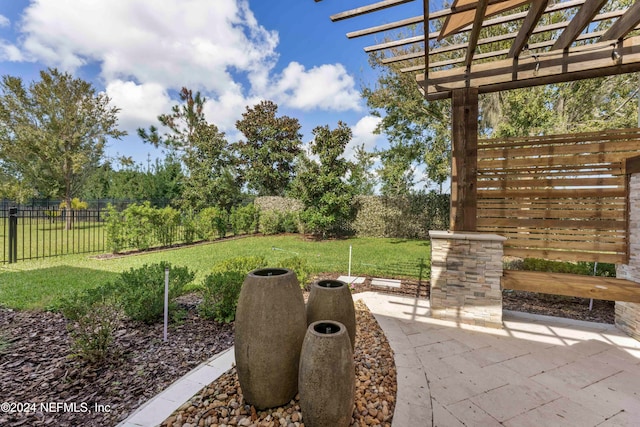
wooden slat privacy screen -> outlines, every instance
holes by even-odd
[[[640,128],[580,134],[482,140],[478,144],[477,203],[477,231],[497,233],[509,238],[505,243],[505,255],[575,261],[594,261],[626,264],[628,258],[627,237],[627,180],[624,168],[625,159],[640,155]]]

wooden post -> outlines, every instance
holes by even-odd
[[[477,199],[477,188],[476,184],[477,164],[478,118],[478,88],[465,88],[452,91],[452,175],[450,225],[451,231],[476,231]]]

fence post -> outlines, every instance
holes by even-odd
[[[424,258],[420,258],[419,261],[419,280],[417,288],[416,297],[419,297],[420,295],[420,289],[422,285],[423,269],[425,265],[424,262]]]
[[[9,263],[15,263],[17,260],[17,239],[18,233],[17,229],[18,211],[17,207],[10,207],[9,210]]]

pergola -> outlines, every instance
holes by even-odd
[[[424,14],[351,32],[346,37],[353,38],[405,29],[411,26],[423,29],[422,34],[367,46],[365,52],[383,52],[382,63],[398,65],[403,73],[413,73],[427,100],[452,99],[452,202],[450,229],[454,231],[475,231],[477,227],[478,94],[640,71],[640,0],[623,7],[622,2],[603,0],[573,0],[556,2],[545,0],[455,0],[450,8],[436,11],[429,11],[429,0],[423,0]],[[338,21],[395,7],[415,0],[385,0],[332,15],[330,20]]]

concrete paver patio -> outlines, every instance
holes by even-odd
[[[476,327],[430,318],[428,300],[371,292],[354,294],[354,299],[363,299],[383,329],[395,353],[398,387],[393,427],[528,426],[640,426],[640,343],[610,325],[513,312],[504,312],[504,329]],[[191,372],[141,408],[120,425],[128,427],[157,425],[203,386],[210,383],[232,365],[233,353],[228,351]]]
[[[382,327],[394,350],[398,372],[398,394],[393,426],[453,426],[640,426],[640,343],[610,325],[513,312],[504,312],[504,329],[483,328],[432,319],[429,315],[429,301],[403,296],[367,293],[353,296],[363,299]]]

